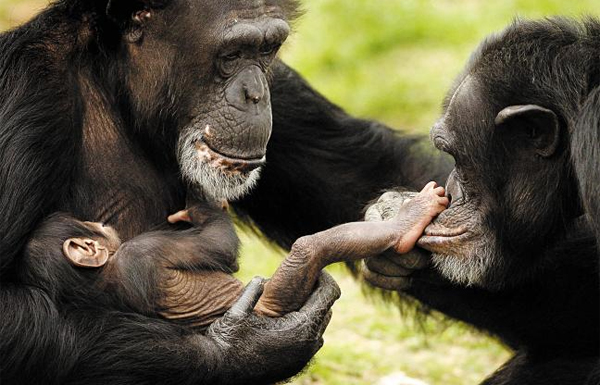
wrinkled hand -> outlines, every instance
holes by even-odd
[[[397,254],[392,249],[377,257],[369,258],[362,261],[361,272],[366,281],[372,285],[387,290],[403,290],[410,286],[411,279],[410,276],[416,270],[423,269],[429,265],[429,253],[420,249],[416,248],[406,254]],[[394,218],[398,213],[402,205],[406,203],[416,196],[417,192],[405,192],[389,191],[382,195],[377,202],[370,206],[367,210],[365,216],[365,221],[385,221]]]
[[[244,383],[265,384],[276,382],[291,377],[303,369],[323,344],[322,336],[331,318],[331,307],[340,295],[340,290],[335,281],[327,273],[322,273],[316,288],[305,304],[299,311],[290,313],[280,318],[274,318],[258,316],[253,311],[255,305],[262,293],[265,281],[261,278],[254,278],[247,286],[240,298],[226,314],[210,326],[206,335],[213,339],[219,347],[226,365],[224,372],[227,377],[218,383],[229,384],[240,384]]]

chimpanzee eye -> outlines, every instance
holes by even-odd
[[[233,61],[239,59],[241,56],[241,52],[239,51],[235,51],[221,55],[221,59],[225,61]]]
[[[260,53],[261,55],[266,56],[272,55],[274,53],[278,51],[281,46],[281,44],[273,44],[271,45],[267,45],[262,47]]]

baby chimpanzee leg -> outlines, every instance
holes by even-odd
[[[413,199],[405,204],[393,220],[384,222],[357,222],[344,224],[325,231],[298,239],[294,244],[288,256],[265,287],[264,292],[255,309],[258,313],[274,317],[296,310],[303,304],[315,285],[320,271],[326,266],[336,262],[356,260],[376,256],[393,247],[398,253],[406,253],[413,248],[427,225],[441,212],[446,208],[449,202],[444,195],[444,189],[431,182]]]

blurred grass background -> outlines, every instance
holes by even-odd
[[[598,0],[563,1],[558,0],[303,0],[305,15],[296,22],[296,31],[283,50],[282,57],[298,70],[320,91],[353,114],[380,120],[392,126],[414,132],[426,133],[440,111],[440,104],[445,92],[469,55],[483,37],[501,29],[516,17],[537,18],[552,15],[576,16],[600,13]],[[493,340],[457,324],[449,326],[432,318],[419,327],[410,317],[403,318],[393,307],[366,297],[341,266],[330,269],[342,287],[343,295],[336,305],[333,319],[325,336],[326,344],[317,356],[313,365],[292,383],[298,385],[318,384],[339,385],[369,384],[392,385],[409,384],[401,381],[402,373],[432,385],[458,385],[478,383],[509,357],[509,352]],[[271,276],[284,254],[272,249],[252,235],[244,233],[240,278],[246,281],[255,275]],[[47,4],[47,0],[0,0],[0,30],[22,23]]]

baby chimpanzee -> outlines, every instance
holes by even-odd
[[[63,214],[56,214],[48,218],[35,232],[26,249],[23,269],[25,282],[43,288],[58,301],[69,303],[104,300],[149,315],[155,315],[187,325],[202,329],[224,314],[237,298],[242,289],[242,284],[230,275],[236,268],[238,240],[230,219],[225,211],[213,204],[203,203],[168,217],[170,222],[190,222],[193,228],[165,236],[160,233],[146,233],[122,244],[115,231],[98,223],[82,222]],[[258,313],[269,316],[279,316],[299,309],[310,295],[322,269],[332,263],[375,256],[390,248],[402,253],[411,251],[426,226],[449,204],[443,189],[431,182],[413,199],[405,204],[393,220],[385,222],[358,222],[346,224],[297,240],[288,256],[268,283],[255,308]],[[143,282],[153,282],[153,287],[143,286]]]
[[[115,306],[152,316],[158,316],[194,327],[202,329],[224,314],[235,301],[243,288],[243,284],[229,274],[237,270],[237,257],[239,241],[229,217],[220,206],[202,202],[185,211],[185,218],[179,213],[171,218],[185,219],[192,224],[192,228],[167,233],[161,232],[149,232],[123,243],[114,229],[98,223],[79,221],[65,214],[55,214],[46,219],[34,233],[26,248],[22,276],[24,282],[42,288],[58,302],[75,306],[91,302],[105,301],[108,306]]]

